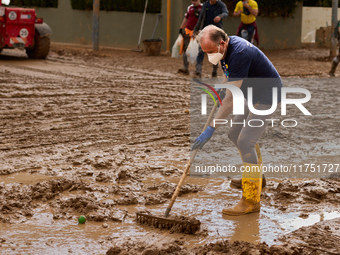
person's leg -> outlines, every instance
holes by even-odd
[[[196,61],[196,70],[195,74],[200,77],[202,72],[203,58],[204,60],[205,51],[204,53],[201,47],[202,46],[199,46],[199,51]]]
[[[331,69],[329,73],[331,76],[335,76],[335,71],[340,61],[340,48],[339,50],[339,54],[333,59]]]
[[[252,25],[247,25],[247,29],[248,35],[247,40],[252,43],[253,35],[254,35],[255,27]]]
[[[247,116],[248,118],[249,110],[248,105],[246,100],[244,98],[244,106],[245,112],[244,110],[244,115],[235,115],[235,116],[232,120],[233,123],[237,123],[230,128],[228,133],[228,137],[235,145],[238,149],[239,150],[242,162],[243,162],[243,159],[240,151],[238,147],[238,141],[240,133],[242,129],[246,122]],[[230,183],[234,186],[238,188],[242,188],[242,179],[240,178],[232,178]],[[256,142],[255,148],[257,155],[258,160],[257,164],[262,164],[262,157],[259,144],[257,143]],[[263,177],[262,187],[266,186],[266,180],[264,176]]]
[[[250,112],[249,113],[246,119],[246,125],[241,130],[238,136],[237,145],[244,163],[244,170],[249,170],[242,173],[242,197],[239,203],[235,207],[223,209],[222,213],[228,215],[243,215],[248,213],[257,212],[260,210],[260,198],[262,186],[262,164],[258,163],[259,157],[255,148],[257,142],[263,133],[269,122],[265,119],[270,119],[272,115],[256,115]],[[266,110],[270,108],[270,105],[258,104],[255,109],[262,110]]]
[[[255,146],[257,142],[260,138],[269,123],[267,120],[271,118],[272,114],[268,115],[257,115],[250,112],[249,113],[246,120],[246,125],[241,131],[238,137],[237,143],[237,147],[238,147],[242,156],[243,161],[247,163],[256,164],[258,163],[258,156],[256,152]],[[271,108],[271,105],[258,104],[258,105],[254,107],[258,110],[266,110]]]
[[[242,37],[241,34],[241,32],[243,28],[241,27],[240,27],[242,23],[242,21],[239,26],[239,27],[236,32],[236,36]]]
[[[187,59],[187,56],[186,51],[190,41],[190,36],[185,34],[183,38],[183,55],[182,53],[183,59],[183,65],[184,67],[178,70],[179,73],[188,74],[189,74],[188,67],[189,69],[189,63]]]
[[[230,128],[228,133],[228,137],[235,145],[238,149],[238,141],[239,135],[241,131],[244,126],[243,122],[244,123],[249,113],[249,110],[248,105],[246,99],[244,99],[244,114],[242,115],[235,115],[233,119],[232,118],[232,123],[236,123]]]
[[[212,78],[213,78],[217,77],[218,63],[217,65],[213,65],[213,67]]]

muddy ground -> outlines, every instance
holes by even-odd
[[[239,217],[226,217],[221,214],[222,209],[235,203],[240,197],[240,191],[229,185],[229,178],[188,178],[170,214],[193,216],[202,222],[201,230],[194,235],[171,233],[135,223],[135,211],[146,210],[156,214],[163,214],[190,155],[190,82],[188,77],[175,73],[181,66],[181,59],[171,59],[168,53],[153,57],[125,50],[103,49],[95,54],[87,47],[53,44],[48,60],[29,60],[22,51],[3,50],[0,58],[0,254],[194,254],[340,254],[339,244],[340,236],[339,228],[340,180],[336,178],[285,179],[269,178],[267,187],[262,191],[262,212]],[[284,160],[298,163],[315,158],[318,163],[339,164],[339,107],[338,78],[328,80],[325,86],[310,81],[317,78],[327,78],[331,63],[325,60],[330,51],[324,49],[305,49],[265,52],[284,78],[296,78],[317,98],[307,106],[313,114],[313,125],[302,125],[298,132],[277,129],[268,131],[260,142],[264,157],[273,163]],[[240,159],[230,142],[225,145],[230,162],[240,165]],[[203,77],[210,77],[212,69],[205,59]],[[87,216],[87,224],[77,224],[79,215]],[[296,118],[302,120],[302,115],[296,112]],[[340,76],[340,69],[335,76]]]

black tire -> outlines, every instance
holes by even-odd
[[[34,39],[34,47],[30,49],[26,49],[26,52],[29,58],[36,59],[45,59],[47,56],[49,52],[50,46],[50,40],[49,36],[40,37],[40,35],[36,32]]]

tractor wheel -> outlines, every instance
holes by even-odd
[[[50,46],[50,40],[49,36],[39,37],[41,36],[37,33],[36,32],[34,39],[34,47],[29,49],[26,49],[26,52],[29,58],[38,59],[45,59],[47,56],[49,52]]]

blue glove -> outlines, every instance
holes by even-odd
[[[212,136],[215,130],[213,127],[209,126],[208,126],[206,130],[197,138],[196,139],[194,144],[192,148],[192,150],[198,149],[196,148],[202,149],[202,148],[205,144],[205,143],[209,141],[209,140]]]

